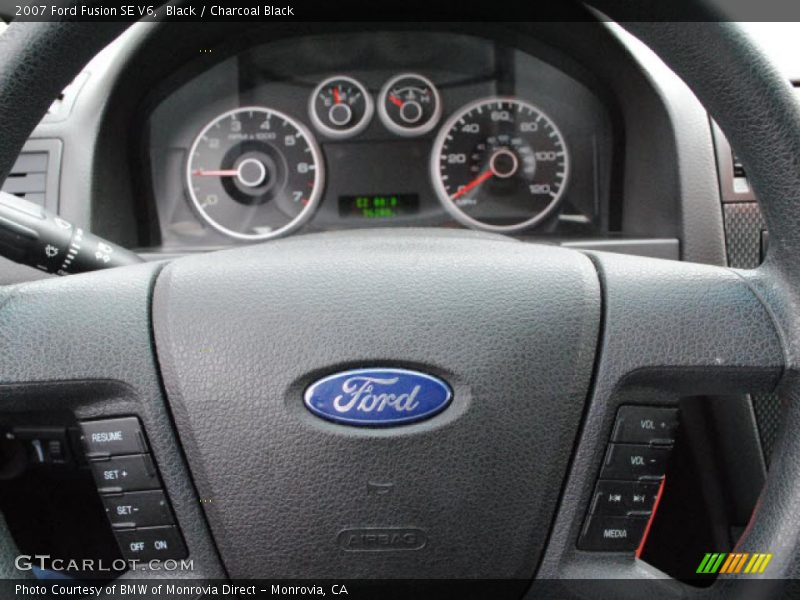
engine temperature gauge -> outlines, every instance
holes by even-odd
[[[391,79],[384,85],[379,98],[379,113],[381,120],[389,130],[399,135],[409,137],[421,135],[433,129],[441,117],[442,109],[440,97],[437,89],[429,79],[417,74],[405,73]]]
[[[318,85],[312,94],[309,103],[309,111],[311,119],[317,129],[329,138],[342,139],[354,136],[365,129],[373,116],[374,108],[372,97],[363,85],[355,79],[345,76],[334,76],[323,81]]]

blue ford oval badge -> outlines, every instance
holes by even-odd
[[[339,423],[365,427],[404,425],[432,417],[447,407],[452,398],[452,390],[443,380],[426,374],[410,370],[394,368],[377,368],[350,370],[330,375],[312,384],[305,392],[305,404],[310,411],[322,418]]]

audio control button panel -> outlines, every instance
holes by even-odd
[[[621,406],[618,411],[599,476],[578,541],[578,548],[585,551],[630,552],[639,548],[646,533],[663,487],[665,473],[678,427],[678,409],[646,406]]]

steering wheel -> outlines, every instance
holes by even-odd
[[[751,271],[534,245],[471,232],[379,231],[310,235],[211,254],[0,288],[0,411],[62,410],[82,420],[136,414],[142,423],[194,564],[193,577],[533,579],[636,579],[655,597],[691,596],[694,592],[628,555],[580,552],[576,541],[616,410],[626,390],[657,390],[669,396],[779,391],[784,401],[783,429],[761,497],[737,550],[774,553],[767,577],[797,578],[800,549],[800,380],[800,112],[790,87],[733,23],[625,24],[685,80],[728,135],[747,166],[771,235],[765,264]],[[90,57],[124,28],[123,24],[13,23],[0,39],[0,179],[8,173],[22,144],[54,98]],[[358,428],[322,420],[304,408],[303,391],[324,376],[354,367],[416,368],[446,381],[454,392],[450,407],[430,419],[401,427]],[[340,545],[341,534],[390,537],[414,529],[416,547],[388,554]],[[564,582],[561,596],[624,595],[614,584]],[[732,575],[704,594],[742,592]],[[1,549],[13,556],[13,543],[3,530]],[[370,494],[380,484],[391,493]],[[132,571],[126,577],[155,576]]]

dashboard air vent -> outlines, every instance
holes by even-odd
[[[27,142],[12,168],[10,174],[2,185],[2,191],[25,199],[57,212],[58,204],[58,188],[60,165],[61,144],[60,140],[34,139]]]
[[[22,152],[19,156],[1,190],[44,206],[46,195],[47,174],[49,158],[48,152]]]

